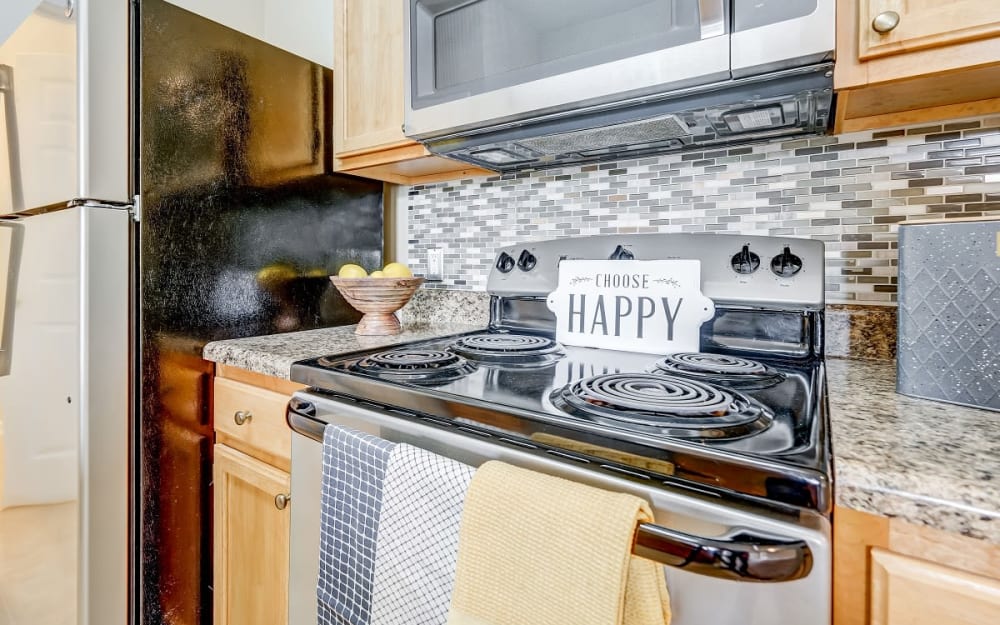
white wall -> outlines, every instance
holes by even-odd
[[[15,102],[19,145],[20,176],[23,192],[24,209],[64,201],[75,196],[78,167],[77,146],[77,124],[74,92],[76,88],[76,23],[61,15],[48,12],[37,12],[28,15],[0,47],[0,64],[13,67]],[[0,98],[0,214],[11,211],[10,165],[7,150],[7,125]]]
[[[168,0],[173,4],[327,67],[333,67],[333,0]]]

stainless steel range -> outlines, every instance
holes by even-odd
[[[475,466],[492,458],[605,488],[634,493],[651,501],[657,524],[640,526],[634,551],[665,564],[676,625],[828,623],[830,618],[832,473],[823,358],[823,243],[797,239],[686,234],[573,237],[499,249],[488,287],[492,297],[489,330],[376,350],[295,363],[291,379],[312,387],[289,402],[288,422],[300,436],[293,437],[292,488],[296,498],[292,521],[292,623],[306,623],[314,615],[319,513],[320,443],[326,423],[335,423],[416,445]],[[716,302],[716,317],[702,326],[700,352],[655,355],[563,345],[555,341],[555,320],[544,302],[556,284],[562,259],[700,259],[703,291]]]

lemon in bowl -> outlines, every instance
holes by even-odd
[[[342,266],[338,273],[338,277],[351,279],[356,278],[363,278],[368,276],[367,272],[364,268],[356,264],[350,263]]]

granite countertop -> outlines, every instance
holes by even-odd
[[[483,325],[451,323],[410,323],[404,325],[401,334],[389,336],[359,336],[354,333],[355,325],[218,341],[207,344],[203,350],[203,359],[282,379],[289,379],[291,365],[297,361],[323,356],[341,354],[485,329]]]
[[[900,518],[915,524],[928,526],[1000,544],[1000,413],[908,397],[895,393],[895,363],[827,359],[834,455],[836,500],[838,505],[856,510]]]
[[[848,508],[888,516],[1000,544],[1000,413],[906,397],[895,393],[895,365],[891,362],[827,359],[837,504]],[[204,346],[204,359],[288,380],[291,363],[308,358],[362,350],[483,329],[481,324],[411,323],[397,336],[363,337],[355,335],[351,326],[220,341]]]

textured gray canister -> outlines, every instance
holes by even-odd
[[[897,391],[903,394],[1000,411],[1000,219],[974,221],[959,221],[901,225],[899,229],[899,299],[897,373]]]

